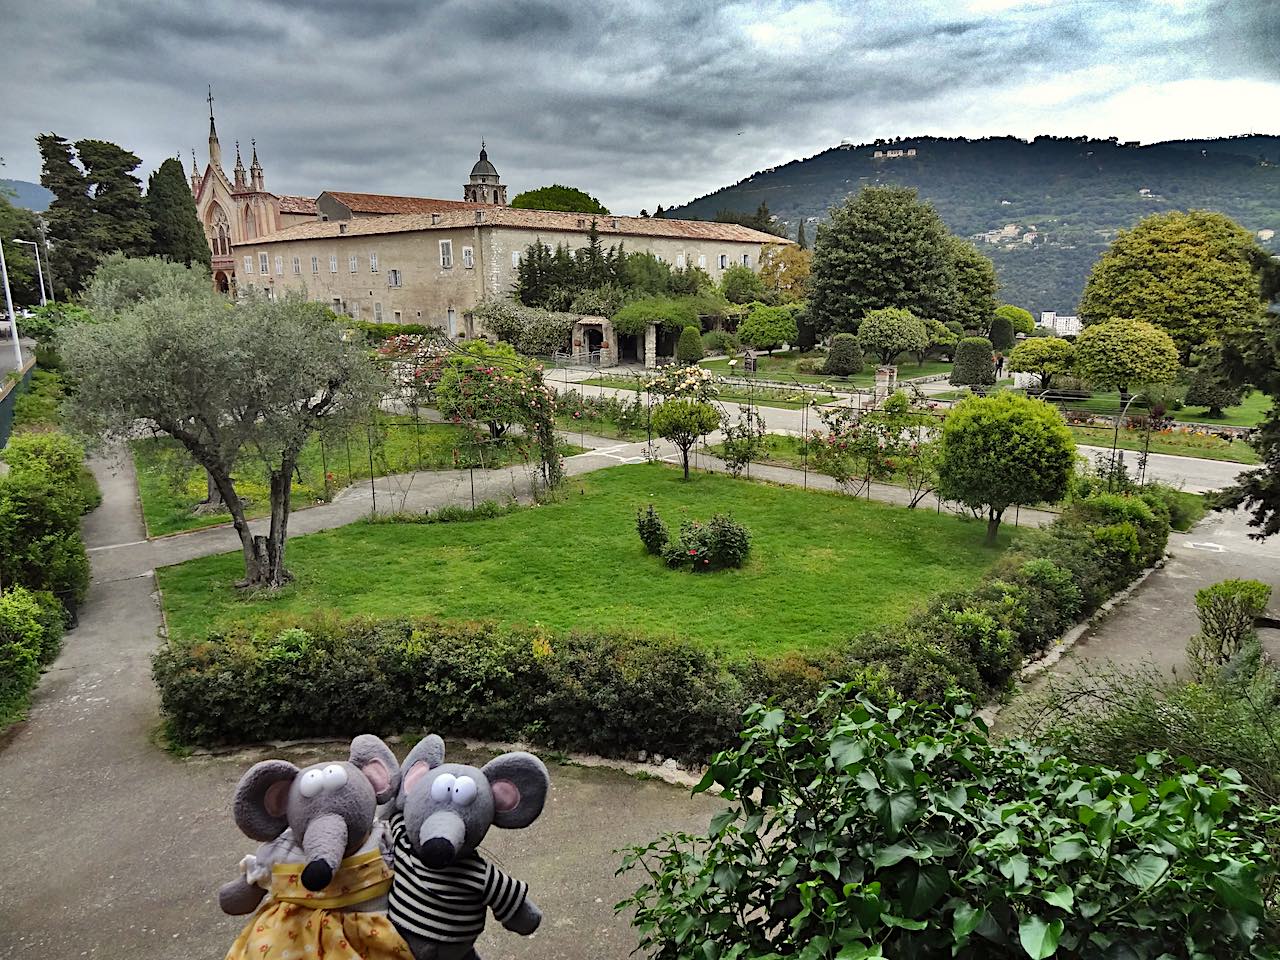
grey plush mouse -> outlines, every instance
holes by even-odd
[[[479,960],[473,944],[483,930],[488,908],[505,928],[526,936],[535,932],[543,916],[527,895],[527,884],[512,878],[476,853],[490,826],[510,829],[527,827],[541,814],[551,784],[544,764],[530,753],[514,752],[499,756],[481,768],[444,762],[444,742],[433,734],[416,745],[404,762],[404,775],[389,824],[394,844],[394,879],[389,901],[390,919],[418,960]]]

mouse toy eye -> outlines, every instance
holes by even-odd
[[[320,793],[324,786],[325,779],[323,770],[318,769],[310,769],[302,775],[299,787],[302,796],[309,798],[314,797]]]
[[[457,779],[451,774],[446,773],[439,776],[433,781],[430,790],[430,794],[432,799],[438,802],[449,802],[451,791]]]
[[[324,788],[328,791],[334,791],[346,785],[348,781],[348,775],[346,770],[341,764],[332,764],[324,768],[323,773],[323,778]]]
[[[467,776],[457,778],[452,790],[454,803],[465,806],[473,802],[477,795],[477,786],[474,780]]]

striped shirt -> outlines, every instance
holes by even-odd
[[[491,907],[498,922],[506,922],[519,910],[527,896],[527,884],[510,877],[474,852],[441,869],[427,868],[414,853],[409,843],[402,813],[395,813],[388,820],[394,844],[394,878],[389,900],[389,916],[397,926],[432,941],[450,943],[469,942],[477,938],[484,929],[487,907]]]

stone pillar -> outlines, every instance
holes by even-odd
[[[891,394],[896,387],[897,373],[896,366],[877,366],[875,373],[875,399],[877,403],[881,402]]]
[[[651,369],[656,368],[657,364],[656,350],[657,348],[657,325],[651,324],[646,327],[644,342],[644,364],[647,369]]]

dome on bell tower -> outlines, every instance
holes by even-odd
[[[468,183],[464,187],[464,201],[498,205],[505,205],[507,201],[506,186],[501,183],[499,175],[493,164],[489,160],[483,140],[478,161],[473,165]]]

